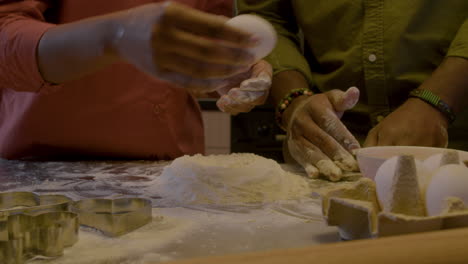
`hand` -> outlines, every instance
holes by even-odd
[[[287,128],[287,144],[289,153],[298,163],[304,167],[308,176],[312,178],[316,178],[321,174],[333,181],[339,180],[342,177],[343,171],[358,171],[358,166],[356,161],[350,152],[354,149],[359,148],[359,143],[340,120],[344,111],[352,108],[357,102],[359,98],[359,89],[352,87],[345,92],[338,90],[333,90],[328,92],[295,99],[292,103],[286,110],[283,117],[283,123]]]
[[[252,68],[246,73],[241,74],[233,78],[228,79],[226,85],[218,90],[218,92],[221,96],[217,103],[218,108],[222,111],[235,115],[242,112],[250,112],[255,106],[264,104],[268,96],[271,85],[272,71],[272,67],[268,62],[261,60],[252,66]]]
[[[389,115],[370,131],[363,146],[404,145],[410,146],[413,145],[420,146],[447,147],[448,141],[448,135],[447,131],[448,123],[447,119],[436,109],[420,99],[415,98],[411,98]]]
[[[229,18],[208,14],[170,1],[163,3],[156,3],[144,5],[114,14],[115,35],[112,42],[113,50],[122,58],[133,64],[142,71],[185,88],[195,93],[212,92],[224,83],[224,79],[231,77],[248,70],[254,59],[253,55],[249,53],[247,48],[254,44],[249,34],[224,24]]]

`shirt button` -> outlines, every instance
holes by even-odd
[[[368,60],[371,62],[375,62],[377,58],[375,54],[371,54],[368,56]]]

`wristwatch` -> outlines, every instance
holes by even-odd
[[[449,123],[453,123],[454,122],[456,117],[449,105],[443,101],[436,95],[430,91],[425,89],[415,89],[410,92],[409,97],[413,97],[418,98],[424,101],[434,107],[438,110],[448,119]]]

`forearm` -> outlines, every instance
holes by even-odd
[[[45,32],[40,41],[37,48],[38,66],[43,78],[47,81],[53,83],[61,83],[79,78],[87,74],[95,71],[118,60],[118,58],[112,51],[111,43],[114,36],[114,27],[112,21],[112,15],[107,15],[78,21],[73,23],[60,25]]]
[[[300,72],[291,70],[289,71],[284,71],[277,74],[273,76],[272,83],[270,98],[271,102],[276,106],[291,90],[296,89],[305,88],[309,88],[309,84],[305,78]]]
[[[451,107],[455,114],[456,114],[464,110],[468,107],[468,60],[460,57],[447,57],[428,79],[419,88],[429,90],[438,96]]]

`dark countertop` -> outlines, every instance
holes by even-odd
[[[164,161],[49,161],[13,161],[0,159],[0,191],[19,190],[33,191],[37,193],[51,193],[66,194],[75,199],[86,198],[125,196],[129,195],[134,196],[140,196],[150,198],[160,198],[153,194],[145,192],[143,188],[137,187],[147,185],[160,175],[164,166],[170,162]]]

